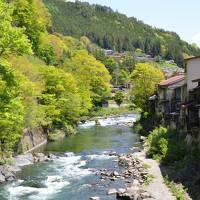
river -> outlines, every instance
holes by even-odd
[[[115,196],[111,196],[106,194],[109,188],[118,187],[124,184],[123,181],[113,181],[109,180],[103,181],[96,175],[95,171],[104,168],[112,170],[117,169],[116,156],[112,155],[114,151],[119,154],[130,152],[132,147],[138,143],[139,136],[133,132],[133,129],[126,125],[129,122],[135,122],[137,115],[128,115],[126,116],[104,119],[100,120],[100,126],[95,126],[95,122],[88,122],[82,125],[77,128],[77,135],[71,136],[60,141],[48,143],[42,151],[55,153],[59,155],[58,159],[56,159],[50,162],[35,164],[31,166],[26,166],[18,176],[18,180],[0,187],[0,199],[3,200],[87,200],[92,196],[98,196],[105,200],[115,199]]]

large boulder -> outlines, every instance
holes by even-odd
[[[4,175],[1,173],[0,174],[0,183],[6,182],[4,181],[6,180]]]
[[[0,172],[1,180],[2,182],[7,181],[13,181],[15,179],[15,175],[14,172],[10,171],[10,169],[11,168],[7,167],[7,165],[1,165],[0,168]]]
[[[34,158],[32,154],[30,153],[25,154],[19,155],[14,158],[16,168],[17,167],[21,167],[33,164],[34,162]]]

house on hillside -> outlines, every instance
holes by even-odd
[[[105,54],[108,56],[113,55],[114,51],[112,50],[110,50],[104,49]]]
[[[157,93],[156,110],[155,108],[156,114],[161,120],[163,124],[171,126],[173,128],[177,126],[178,126],[181,107],[181,104],[183,100],[184,95],[186,92],[186,88],[185,75],[177,75],[175,76],[170,78],[166,80],[161,81],[158,86]]]

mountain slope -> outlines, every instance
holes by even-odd
[[[74,3],[70,2],[66,2],[63,0],[44,0],[45,3],[52,15],[53,23],[53,31],[61,33],[65,35],[71,35],[77,37],[85,35],[91,40],[103,48],[108,49],[114,49],[119,51],[130,50],[137,48],[142,49],[145,53],[153,55],[160,55],[164,58],[169,59],[174,59],[179,64],[181,64],[183,59],[183,55],[189,56],[200,54],[200,49],[181,40],[177,33],[165,31],[161,29],[152,28],[151,26],[147,25],[133,17],[129,18],[125,15],[115,12],[110,8],[98,5],[91,5],[87,3],[78,1]]]

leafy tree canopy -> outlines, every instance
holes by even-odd
[[[121,90],[117,91],[114,97],[114,99],[118,106],[120,106],[123,102],[125,97],[125,93]]]
[[[156,87],[159,82],[164,79],[164,76],[161,70],[157,68],[150,64],[146,63],[139,63],[138,65],[137,63],[135,68],[131,74],[130,78],[132,83],[132,95],[134,103],[138,106],[142,108],[148,103],[148,100],[151,95],[153,95],[156,90]]]
[[[0,31],[0,57],[4,57],[8,55],[13,53],[20,54],[26,53],[28,54],[32,53],[31,45],[30,44],[28,38],[24,33],[24,29],[19,27],[13,26],[13,21],[12,17],[13,11],[13,5],[11,4],[4,3],[4,1],[1,1],[0,4]]]

